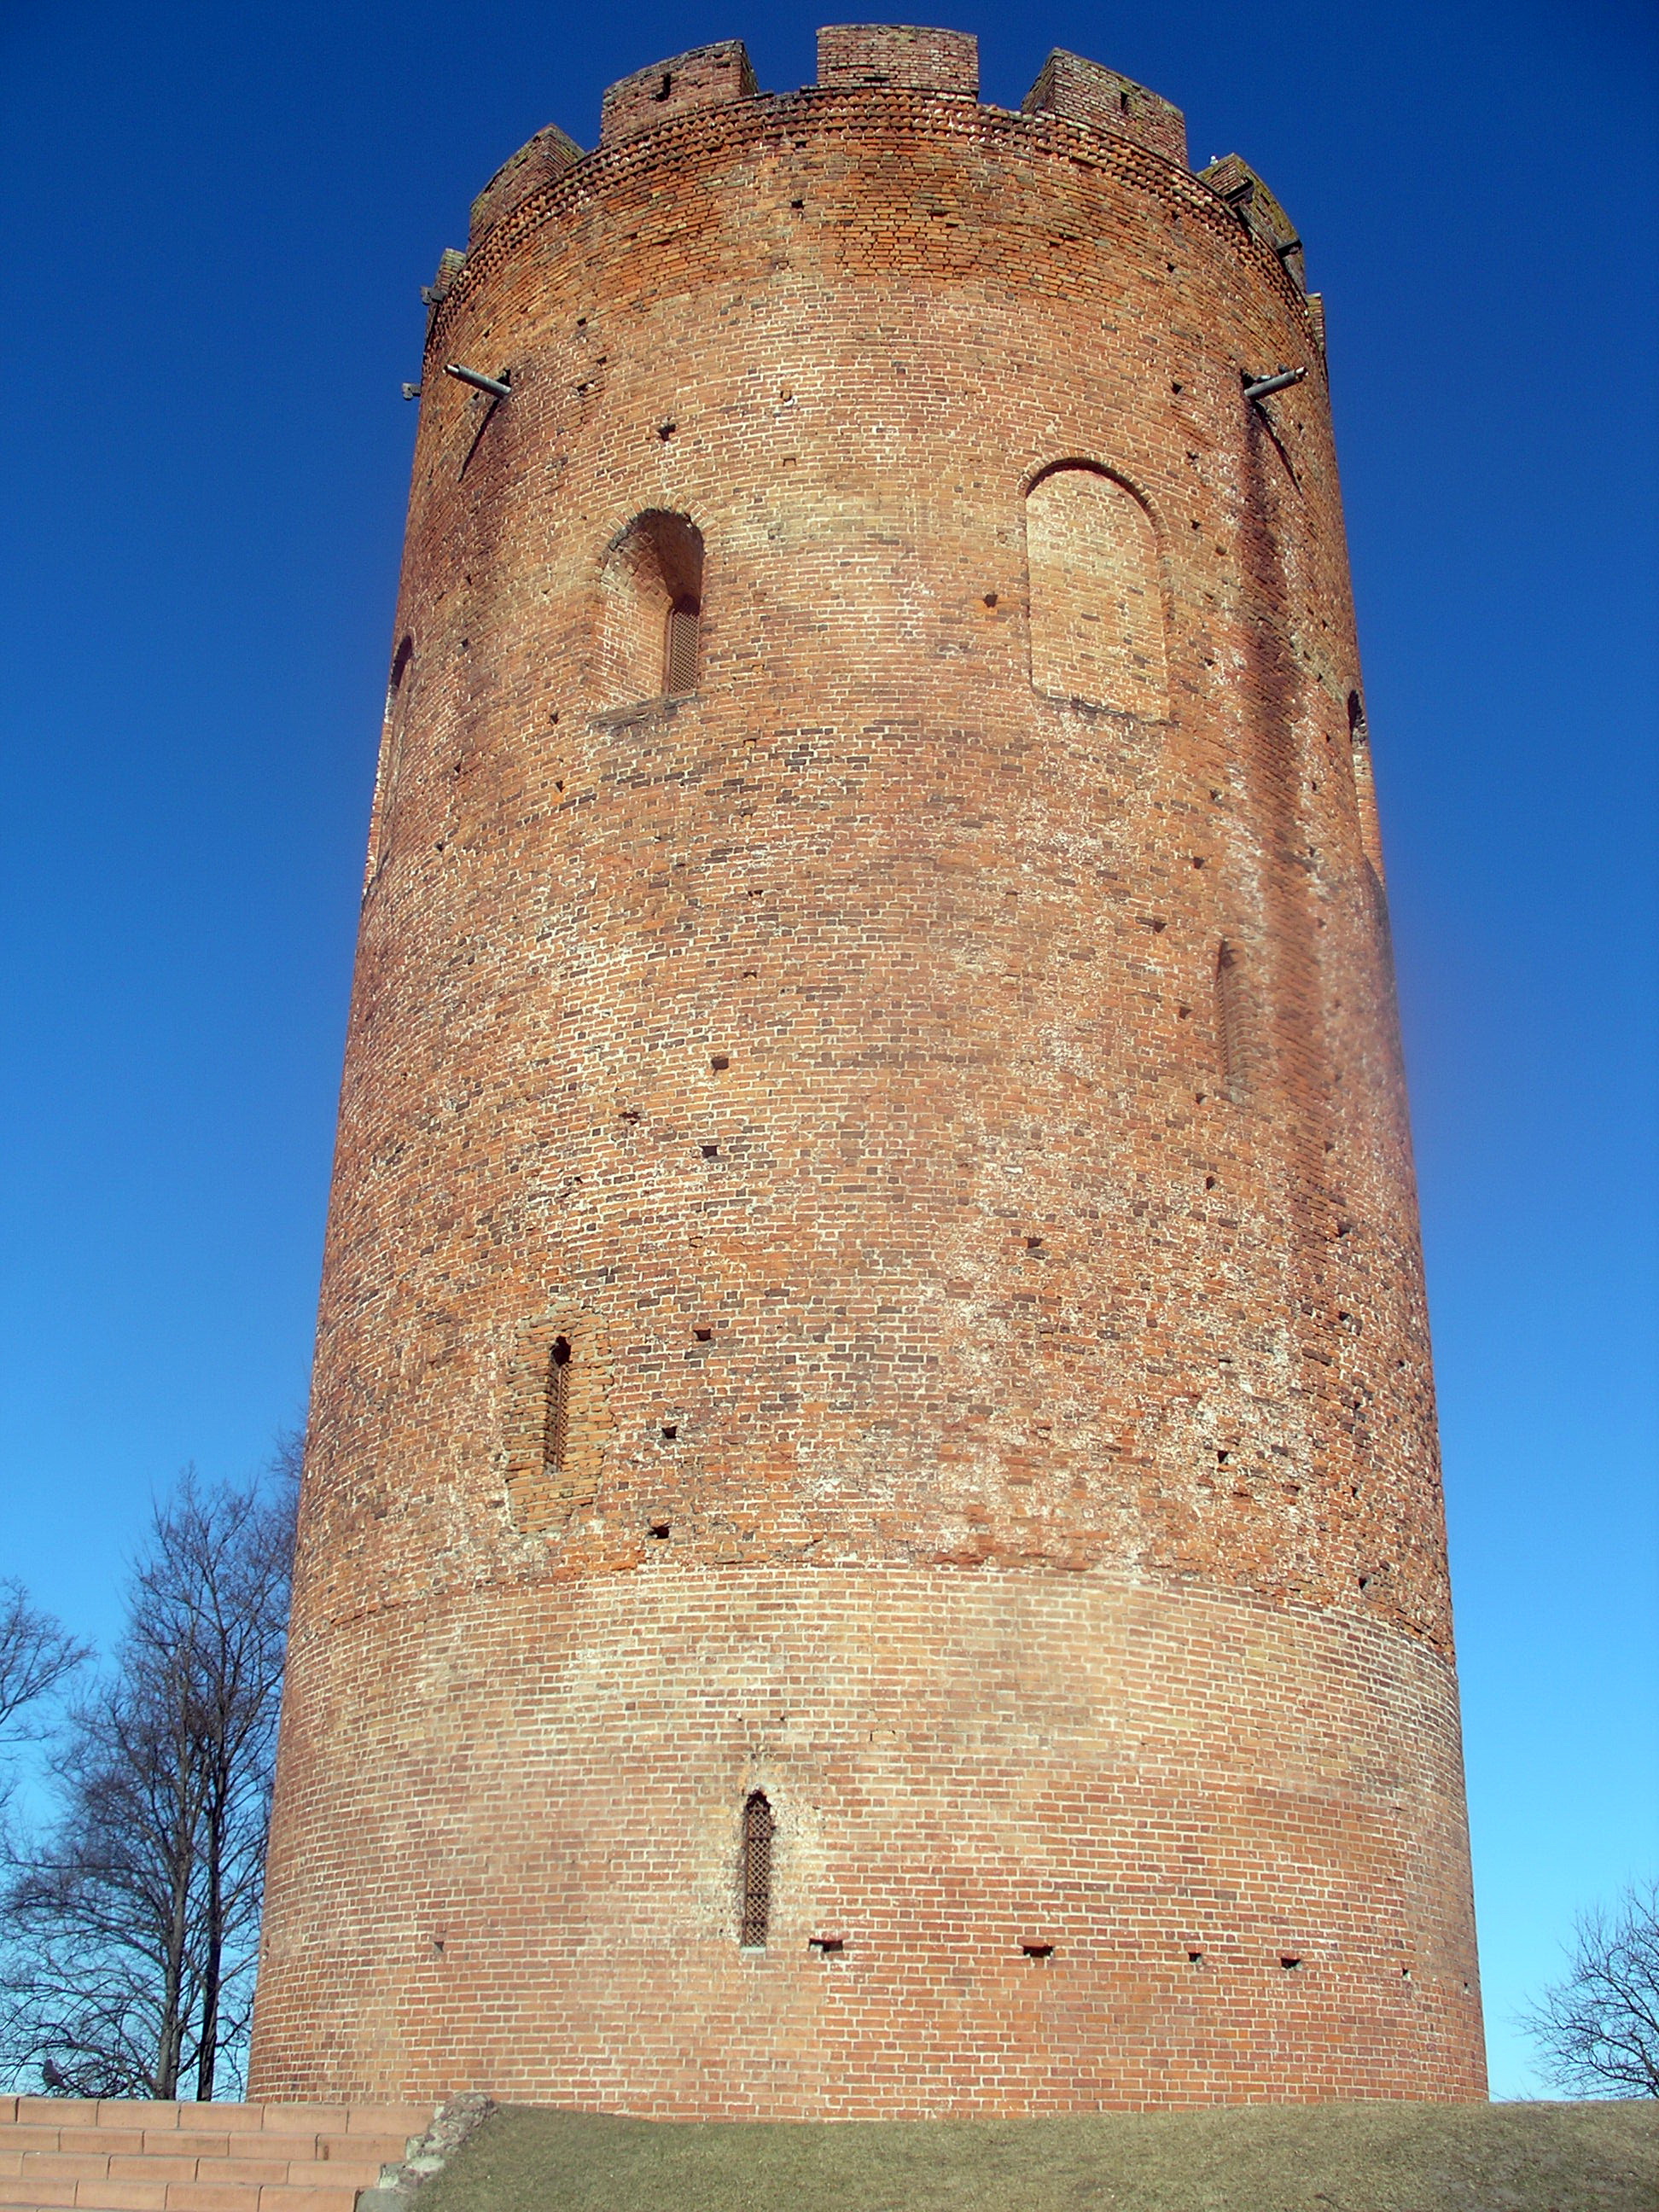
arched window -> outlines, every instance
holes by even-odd
[[[386,853],[406,716],[411,687],[410,678],[413,654],[412,637],[405,634],[398,646],[389,678],[383,718],[382,738],[371,814],[368,872],[371,878]]]
[[[1031,680],[1039,692],[1155,719],[1166,712],[1164,620],[1156,538],[1147,512],[1123,484],[1092,464],[1066,463],[1052,469],[1033,484],[1025,501],[1030,593]]]
[[[544,1464],[548,1472],[560,1472],[565,1465],[568,1437],[570,1363],[573,1351],[568,1338],[562,1334],[555,1337],[549,1356],[544,1439]]]
[[[738,1875],[740,1944],[746,1948],[763,1948],[767,1942],[771,1902],[772,1850],[775,1824],[768,1799],[763,1792],[754,1791],[746,1799],[743,1811]]]
[[[1379,818],[1367,720],[1361,695],[1356,690],[1348,694],[1347,708],[1352,775],[1361,842],[1379,889],[1382,884],[1382,866]]]
[[[1249,1008],[1246,1002],[1244,980],[1237,951],[1224,939],[1218,946],[1214,980],[1216,1040],[1221,1081],[1227,1094],[1236,1101],[1243,1100],[1248,1090],[1249,1053]]]
[[[704,547],[701,533],[686,516],[650,509],[635,519],[613,544],[606,555],[603,577],[602,696],[606,706],[626,705],[665,696],[684,696],[696,690],[699,680]]]

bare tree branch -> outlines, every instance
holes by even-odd
[[[1650,1883],[1629,1888],[1611,1914],[1597,1907],[1577,1920],[1571,1968],[1565,1979],[1549,1990],[1522,2023],[1540,2045],[1550,2077],[1561,2087],[1580,2094],[1659,2097],[1659,1884]]]
[[[40,1707],[64,1686],[89,1655],[88,1648],[75,1642],[55,1619],[33,1608],[21,1583],[0,1579],[0,1738],[9,1734],[15,1740],[37,1732]]]

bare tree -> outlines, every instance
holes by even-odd
[[[294,1447],[284,1443],[270,1483],[207,1489],[187,1471],[173,1498],[159,1507],[129,1586],[128,1620],[110,1676],[76,1705],[57,1768],[64,1814],[52,1837],[15,1875],[5,1902],[11,1933],[5,1982],[9,1998],[0,2045],[14,2068],[38,2069],[46,2088],[79,2095],[174,2097],[191,2077],[198,2098],[211,2098],[222,2075],[238,2078],[251,2004],[283,1656],[295,1513]]]
[[[1659,2097],[1659,1882],[1630,1887],[1611,1914],[1597,1907],[1577,1920],[1571,1968],[1565,1979],[1551,1989],[1522,2022],[1542,2049],[1547,2069],[1559,2087],[1582,2094]]]
[[[225,2030],[239,2039],[245,2027],[261,1903],[294,1540],[294,1501],[290,1492],[273,1500],[253,1490],[203,1495],[188,1477],[171,1508],[158,1519],[155,1540],[135,1581],[134,1630],[155,1671],[177,1665],[197,1809],[194,1969],[197,1985],[196,2062],[198,2098],[210,2099]]]

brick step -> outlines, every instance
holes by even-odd
[[[364,2135],[321,2140],[252,2131],[226,2138],[180,2131],[131,2131],[112,2128],[100,2130],[76,2128],[56,2131],[40,2129],[0,2130],[0,2176],[33,2169],[20,2162],[56,2156],[138,2156],[178,2161],[257,2160],[266,2164],[309,2165],[349,2160],[353,2163],[401,2160],[408,2137],[404,2135]]]
[[[227,2181],[49,2181],[15,2198],[0,2194],[0,2204],[11,2212],[353,2212],[358,2192],[351,2188],[297,2188],[288,2182],[261,2187]]]
[[[354,2212],[357,2193],[378,2182],[382,2165],[398,2162],[434,2117],[433,2105],[343,2105],[234,2104],[0,2097],[0,2212]]]

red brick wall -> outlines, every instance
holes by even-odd
[[[925,92],[822,88],[687,112],[588,156],[494,224],[452,286],[432,331],[398,623],[414,652],[389,718],[331,1212],[253,2076],[260,2096],[407,2095],[468,2087],[650,2112],[905,2114],[1484,2090],[1431,1380],[1386,937],[1356,800],[1346,701],[1359,682],[1323,368],[1308,304],[1268,249],[1207,187],[1116,133]],[[1085,703],[1033,686],[1025,493],[1060,460],[1108,471],[1145,517],[1164,617],[1164,713]],[[701,683],[692,697],[606,702],[603,570],[621,532],[647,510],[690,517],[705,544]],[[737,1946],[738,1823],[757,1787],[777,1820],[774,1928],[763,1957]],[[1216,1014],[1223,939],[1249,1033],[1248,1080],[1225,1082]],[[556,1336],[572,1344],[567,1449],[550,1466],[538,1392]],[[511,366],[513,398],[494,407],[434,373],[447,357]],[[1251,410],[1243,374],[1306,362],[1306,383]]]

